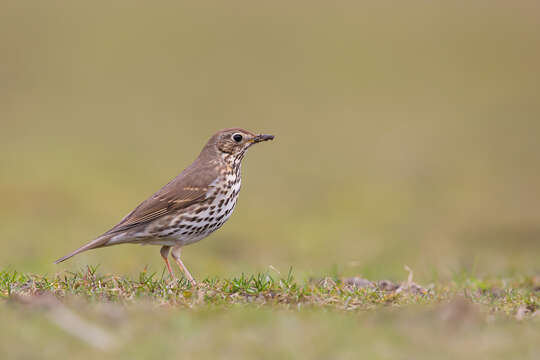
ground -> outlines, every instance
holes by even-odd
[[[206,279],[193,287],[184,279],[173,281],[143,270],[136,279],[100,274],[94,267],[78,272],[64,272],[51,277],[4,271],[0,275],[2,325],[0,340],[13,358],[33,357],[39,354],[42,359],[57,358],[58,354],[67,352],[78,358],[101,357],[143,359],[152,356],[179,356],[202,358],[322,358],[345,359],[358,357],[378,359],[412,358],[419,359],[471,359],[478,358],[503,359],[511,358],[536,359],[540,354],[540,346],[537,340],[540,329],[540,278],[517,276],[511,278],[489,279],[463,277],[447,283],[436,283],[422,286],[413,282],[412,271],[404,282],[375,281],[359,278],[327,278],[296,281],[292,271],[283,275],[262,273],[229,279]]]

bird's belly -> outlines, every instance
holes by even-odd
[[[231,216],[237,201],[240,188],[240,178],[231,179],[232,186],[224,187],[215,187],[215,192],[208,197],[214,200],[191,206],[181,213],[167,215],[158,220],[151,226],[144,227],[143,229],[134,229],[130,232],[121,234],[111,240],[110,244],[127,243],[125,242],[133,243],[159,245],[174,246],[185,246],[196,242],[208,236],[222,226]]]
[[[216,197],[213,202],[199,207],[195,207],[188,212],[163,221],[169,224],[167,225],[162,222],[161,226],[148,234],[144,234],[149,237],[142,242],[151,244],[172,246],[177,245],[185,246],[201,240],[220,228],[231,216],[237,201],[238,191],[231,191]]]

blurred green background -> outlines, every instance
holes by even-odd
[[[411,266],[420,282],[443,279],[464,271],[480,274],[534,273],[539,271],[540,229],[540,7],[536,1],[378,1],[300,2],[206,1],[194,2],[94,1],[0,1],[0,199],[0,267],[21,271],[47,273],[99,264],[99,272],[134,275],[146,266],[160,274],[164,269],[156,247],[121,246],[84,253],[58,266],[51,262],[109,229],[136,205],[188,166],[214,131],[228,126],[275,134],[276,140],[251,149],[243,165],[243,189],[234,215],[222,230],[184,251],[184,261],[196,278],[266,271],[270,264],[285,273],[291,265],[298,276],[359,275],[374,278],[405,278],[404,265]]]

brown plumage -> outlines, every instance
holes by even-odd
[[[180,259],[180,251],[181,247],[200,240],[221,227],[232,213],[240,188],[240,176],[241,162],[247,149],[252,145],[259,142],[273,139],[273,135],[256,135],[243,128],[223,129],[211,137],[196,160],[175,178],[138,206],[111,229],[96,239],[54,262],[59,263],[75,255],[87,250],[125,243],[132,243],[162,245],[161,253],[171,277],[175,277],[167,260],[171,246],[173,258],[191,282],[193,279]]]

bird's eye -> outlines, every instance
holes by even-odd
[[[240,143],[242,141],[243,137],[241,134],[237,133],[232,136],[232,137],[235,142]]]

